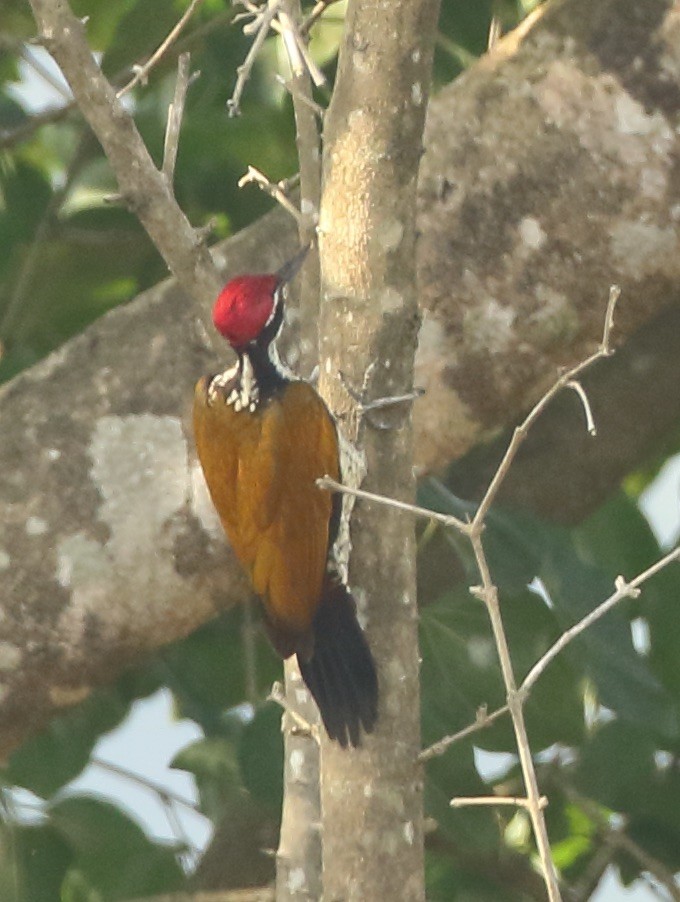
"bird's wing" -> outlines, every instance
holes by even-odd
[[[324,403],[309,384],[296,381],[288,387],[282,402],[283,414],[277,439],[278,485],[275,503],[271,506],[272,520],[262,537],[253,574],[256,591],[264,596],[267,612],[273,622],[294,630],[307,630],[311,624],[320,599],[322,582],[327,560],[332,499],[328,491],[319,489],[315,481],[326,473],[337,479],[339,471],[337,437],[334,423]]]
[[[271,624],[292,634],[308,632],[318,605],[327,556],[332,500],[329,493],[316,487],[316,479],[324,475],[339,478],[338,446],[335,425],[323,401],[307,382],[291,382],[282,393],[262,404],[256,412],[236,411],[219,398],[209,404],[206,390],[199,381],[194,402],[194,426],[197,449],[210,493],[235,553],[250,574],[255,591],[262,596]]]

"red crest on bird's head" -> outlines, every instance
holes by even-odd
[[[277,304],[281,303],[281,288],[293,279],[302,265],[310,246],[306,245],[275,274],[245,275],[238,276],[228,282],[219,295],[213,308],[213,322],[216,328],[229,342],[235,350],[240,351],[257,338],[275,313]],[[272,335],[270,340],[276,337]]]
[[[213,322],[216,328],[229,342],[237,350],[246,346],[258,337],[273,313],[275,305],[275,290],[280,281],[276,274],[250,275],[239,276],[229,281],[220,293],[213,308]]]

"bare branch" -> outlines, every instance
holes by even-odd
[[[253,166],[249,165],[246,173],[238,180],[238,187],[242,188],[247,184],[254,183],[273,198],[301,225],[304,221],[303,214],[294,206],[285,194],[280,184],[272,184],[263,173]]]
[[[608,356],[612,354],[613,350],[611,346],[611,333],[613,328],[615,309],[621,293],[620,287],[616,285],[610,286],[609,297],[606,311],[602,342],[601,341],[600,350],[603,356]]]
[[[162,171],[170,187],[173,186],[175,168],[178,150],[180,131],[187,91],[190,83],[190,54],[186,52],[180,55],[178,61],[178,70],[174,96],[173,100],[169,106],[166,128]]]
[[[680,560],[680,546],[678,546],[636,577],[627,584],[622,577],[618,577],[616,583],[617,589],[611,596],[564,633],[551,647],[532,668],[523,681],[521,686],[521,690],[528,692],[533,686],[549,664],[561,651],[586,629],[603,616],[625,598],[636,598],[640,593],[639,587],[657,573],[674,561]]]
[[[498,492],[520,447],[532,426],[555,395],[599,359],[610,356],[613,352],[610,343],[614,312],[621,291],[614,285],[610,290],[605,316],[602,341],[597,351],[561,375],[552,386],[539,400],[521,424],[514,430],[512,438],[503,458],[475,514],[474,523],[481,524]]]
[[[431,745],[422,751],[419,756],[419,761],[424,762],[433,758],[441,755],[453,744],[489,726],[503,715],[509,713],[509,708],[507,704],[493,711],[490,715],[487,712],[486,707],[480,708],[477,713],[475,722],[454,734],[444,737]]]
[[[500,17],[497,15],[493,15],[490,23],[487,41],[487,51],[492,50],[498,42],[502,36],[502,23]]]
[[[191,0],[190,5],[180,19],[161,44],[144,65],[135,67],[135,73],[133,77],[125,86],[118,90],[116,97],[120,99],[139,83],[146,84],[150,72],[163,57],[178,37],[202,0]]]
[[[532,804],[528,798],[520,797],[488,796],[476,796],[474,797],[456,797],[450,800],[450,807],[456,808],[482,806],[508,806],[521,807],[529,810]],[[541,808],[547,807],[548,803],[547,797],[542,796],[538,799],[538,803]]]
[[[81,109],[101,144],[115,173],[122,193],[130,207],[134,210],[171,271],[189,294],[209,304],[218,293],[221,283],[207,248],[201,243],[174,199],[165,179],[155,166],[129,113],[125,110],[109,82],[102,73],[88,45],[83,24],[72,12],[66,1],[57,3],[52,0],[31,0],[31,6],[44,44],[49,48],[62,70]]]
[[[319,487],[328,489],[406,512],[418,517],[439,522],[446,526],[451,526],[465,534],[469,534],[470,525],[465,523],[452,515],[446,515],[404,502],[364,490],[352,488],[339,483],[328,476],[324,476],[316,481]]]
[[[680,545],[628,583],[624,582],[620,576],[616,579],[617,591],[580,621],[565,632],[535,664],[521,683],[516,692],[527,699],[531,690],[550,662],[576,637],[626,597],[639,597],[640,587],[649,579],[674,561],[680,561]],[[485,708],[478,710],[475,722],[455,734],[445,737],[423,750],[419,755],[421,762],[444,753],[449,746],[488,726],[500,717],[510,712],[507,704],[488,714]],[[482,590],[472,594],[484,594]]]
[[[312,27],[324,13],[326,9],[339,0],[318,0],[307,18],[300,27],[300,32],[303,36],[309,33]]]
[[[320,740],[320,734],[318,725],[311,723],[303,717],[300,714],[290,702],[285,693],[281,684],[277,681],[273,685],[271,690],[268,696],[268,700],[274,701],[282,708],[294,723],[297,731],[313,737],[318,745]]]
[[[166,801],[171,801],[204,817],[206,817],[195,802],[160,783],[137,773],[125,767],[93,755],[90,760],[90,764],[122,777],[147,789]]]
[[[309,53],[304,40],[294,21],[283,8],[278,14],[278,20],[280,27],[280,31],[294,76],[298,77],[307,72],[317,87],[323,86],[326,82],[325,76],[314,62]]]
[[[280,834],[277,856],[277,894],[281,902],[303,900],[323,894],[322,876],[323,862],[322,853],[320,779],[321,763],[319,713],[311,694],[305,690],[296,656],[284,664],[286,700],[310,723],[311,729],[307,736],[299,730],[291,729],[291,718],[287,717],[283,721],[285,775]],[[310,251],[300,274],[299,307],[301,319],[311,323],[318,323],[319,287],[319,264],[315,236],[321,193],[321,144],[309,69],[300,53],[301,40],[294,24],[301,18],[300,0],[282,0],[277,22],[288,27],[283,33],[284,45],[289,57],[291,76],[287,85],[292,97],[296,131],[296,146],[299,160],[300,216],[296,217],[300,246],[310,246]],[[301,346],[298,367],[303,373],[317,360],[316,342],[310,341]],[[305,761],[304,777],[294,762]],[[304,874],[304,881],[290,879],[292,874]]]
[[[252,4],[244,3],[245,8],[256,14],[256,20],[243,30],[246,34],[246,28],[250,31],[256,28],[257,32],[254,40],[243,63],[237,70],[237,80],[231,97],[227,102],[227,108],[230,116],[234,117],[240,114],[240,102],[243,91],[248,80],[253,66],[259,52],[268,34],[279,8],[280,0],[268,0],[266,5],[262,10]]]
[[[487,608],[499,657],[504,684],[507,692],[508,706],[513,725],[527,797],[526,807],[531,819],[549,899],[553,902],[561,900],[557,873],[552,856],[534,764],[525,723],[523,707],[525,698],[524,693],[517,689],[510,652],[502,620],[497,590],[491,577],[481,538],[482,523],[474,519],[470,539],[482,582],[476,592],[470,591],[482,598]]]

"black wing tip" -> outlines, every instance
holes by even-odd
[[[355,602],[346,586],[337,580],[328,580],[324,590],[324,595],[314,621],[314,652],[307,661],[298,656],[301,673],[319,708],[322,720],[329,736],[344,748],[360,746],[362,735],[374,731],[378,716],[378,680],[374,660],[364,634],[357,620]]]

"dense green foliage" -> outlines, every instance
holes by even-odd
[[[153,843],[128,813],[107,800],[63,790],[87,763],[98,738],[124,720],[132,703],[164,686],[172,692],[178,715],[196,721],[206,737],[180,753],[175,765],[196,775],[201,810],[215,823],[276,823],[281,797],[281,742],[277,708],[264,698],[281,669],[261,635],[256,635],[256,666],[247,671],[242,633],[249,628],[242,611],[235,611],[161,654],[58,720],[15,754],[3,772],[5,787],[0,842],[0,899],[10,902],[94,902],[141,897],[186,886],[181,847]],[[646,588],[642,600],[623,604],[566,650],[545,672],[527,704],[528,731],[540,764],[540,784],[550,798],[549,827],[557,861],[567,881],[575,884],[586,874],[609,837],[611,856],[626,882],[645,870],[639,860],[613,842],[612,811],[638,846],[673,872],[680,869],[680,658],[674,645],[680,635],[680,567],[660,573]],[[4,0],[0,16],[0,378],[4,381],[45,355],[98,316],[164,277],[164,267],[133,215],[104,200],[116,188],[108,166],[76,109],[60,99],[37,117],[13,91],[26,69],[20,58],[35,28],[23,0]],[[247,86],[240,119],[228,119],[224,106],[248,46],[228,2],[205,0],[178,44],[133,97],[137,123],[155,158],[159,159],[177,52],[189,48],[201,78],[190,88],[177,168],[177,198],[195,226],[214,220],[216,237],[227,235],[255,219],[268,205],[253,186],[239,192],[235,184],[250,163],[279,180],[296,170],[290,102],[275,81],[281,48],[270,38]],[[522,677],[564,629],[609,595],[619,572],[631,577],[660,557],[661,549],[635,501],[647,478],[637,478],[578,529],[559,529],[509,510],[492,512],[486,538],[518,675]],[[543,897],[531,861],[533,846],[525,813],[511,810],[452,810],[447,802],[454,795],[522,792],[510,720],[502,719],[473,738],[477,749],[507,753],[491,778],[468,738],[427,764],[426,811],[437,827],[428,835],[428,884],[430,899],[518,900]],[[421,535],[423,736],[426,745],[473,722],[479,706],[501,706],[504,693],[486,612],[448,572],[464,570],[470,584],[478,578],[457,537],[428,529]],[[89,16],[88,33],[108,75],[122,85],[131,66],[155,48],[185,8],[184,0],[77,0],[77,13]],[[435,75],[437,85],[451,80],[484,49],[493,4],[444,1]],[[314,32],[313,51],[332,81],[343,8],[332,5]],[[466,506],[436,482],[421,486],[422,504],[461,516]],[[27,819],[11,787],[27,788],[36,795],[40,816]],[[497,4],[509,24],[527,10],[515,3]],[[254,702],[253,720],[242,717],[245,701]],[[631,622],[644,641],[632,642]]]

